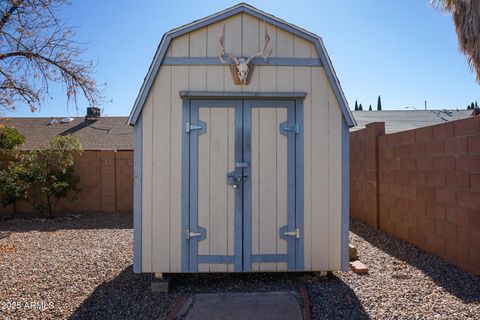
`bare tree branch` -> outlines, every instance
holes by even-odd
[[[90,105],[97,105],[103,102],[103,98],[93,77],[94,65],[91,61],[85,61],[80,58],[84,51],[74,39],[74,33],[72,28],[64,25],[61,19],[57,17],[58,10],[61,6],[69,4],[68,0],[0,0],[0,113],[4,113],[26,104],[35,112],[49,94],[49,88],[51,83],[63,84],[68,102],[73,102],[77,108],[78,96],[83,96]]]
[[[23,0],[16,0],[12,1],[12,5],[9,10],[6,11],[3,15],[1,20],[0,21],[0,31],[2,30],[4,26],[7,22],[12,14],[16,11],[21,4],[22,4]]]

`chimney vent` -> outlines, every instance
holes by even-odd
[[[85,120],[97,120],[100,118],[100,114],[101,114],[100,108],[96,107],[87,107],[87,114],[85,118]]]

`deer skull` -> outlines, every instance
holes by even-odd
[[[237,74],[239,79],[242,84],[246,84],[248,76],[249,70],[250,72],[249,64],[248,64],[246,59],[241,57],[242,58],[238,58],[238,63],[236,63]]]
[[[225,22],[223,25],[221,34],[219,40],[221,47],[221,51],[219,56],[222,63],[228,63],[232,61],[234,65],[236,70],[236,74],[239,80],[240,84],[246,85],[248,81],[249,71],[251,70],[250,65],[251,61],[256,57],[263,57],[265,64],[268,58],[272,51],[272,49],[268,50],[267,49],[268,44],[270,40],[270,36],[268,35],[268,31],[265,22],[265,42],[263,50],[249,57],[248,59],[243,57],[237,57],[225,51],[224,39],[225,29]]]

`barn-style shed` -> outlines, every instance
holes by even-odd
[[[327,53],[320,37],[246,4],[242,3],[228,9],[167,32],[162,39],[128,120],[135,133],[134,272],[174,273],[179,272],[320,271],[347,269],[348,264],[348,168],[349,128],[355,123]]]

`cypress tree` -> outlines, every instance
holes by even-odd
[[[380,95],[378,96],[377,105],[377,110],[380,111],[382,110],[381,99]]]
[[[470,106],[471,109],[474,109],[475,107],[474,103],[472,102]]]
[[[361,102],[359,105],[359,109],[357,110],[362,111],[363,111],[363,108]]]
[[[359,110],[357,100],[355,100],[355,111],[358,111]]]
[[[372,107],[370,103],[369,107],[369,111],[372,111]]]

